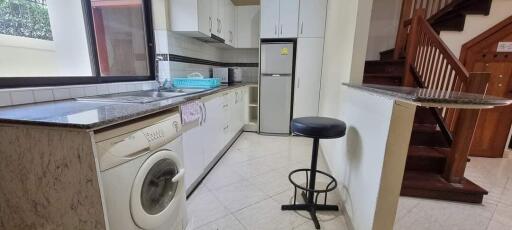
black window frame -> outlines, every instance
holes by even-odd
[[[0,77],[0,88],[40,87],[73,85],[96,84],[122,82],[147,81],[152,81],[156,79],[155,70],[155,57],[156,49],[154,39],[154,35],[151,0],[142,0],[143,4],[144,16],[146,33],[148,58],[149,72],[149,76],[101,76],[98,57],[96,42],[91,4],[91,0],[81,0],[82,4],[82,9],[84,13],[84,21],[86,29],[86,36],[88,41],[89,53],[92,69],[92,76],[57,76],[51,77],[47,76],[27,77]]]

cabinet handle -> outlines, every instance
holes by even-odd
[[[281,25],[280,29],[280,33],[282,36],[283,32],[283,25]]]
[[[201,118],[199,122],[199,126],[202,126],[204,122],[204,120],[205,112],[203,108],[202,103],[200,105],[201,114]]]
[[[212,18],[213,17],[209,16],[209,31],[211,34],[212,30]]]
[[[217,17],[217,33],[220,33],[220,21]]]
[[[207,110],[205,104],[205,102],[202,102],[202,104],[204,108],[204,119],[203,123],[205,123],[207,118]]]
[[[274,34],[277,35],[278,33],[278,27],[276,23],[275,26],[275,30]]]
[[[304,23],[302,20],[301,25],[301,32],[299,33],[303,34],[303,29]]]

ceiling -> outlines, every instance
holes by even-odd
[[[260,0],[232,0],[232,2],[236,5],[258,5],[260,4]]]

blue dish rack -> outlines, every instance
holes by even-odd
[[[208,89],[215,88],[219,86],[220,86],[221,82],[220,78],[174,78],[173,80],[172,78],[172,83],[173,87],[178,88],[185,88],[204,89]]]

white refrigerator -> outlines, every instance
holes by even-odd
[[[268,42],[261,44],[261,61],[260,96],[260,133],[288,135],[290,132],[290,125],[292,106],[292,89],[294,62],[294,42]]]

